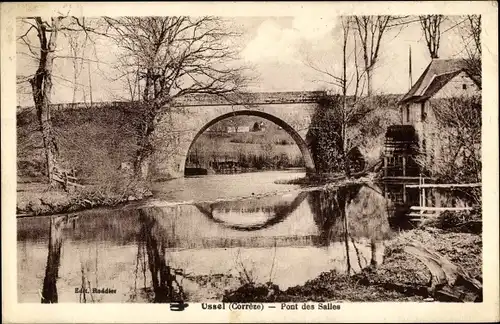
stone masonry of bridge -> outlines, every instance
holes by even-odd
[[[315,169],[314,163],[308,147],[306,136],[308,132],[318,99],[324,93],[320,91],[307,91],[305,92],[261,92],[233,95],[222,98],[218,96],[202,95],[190,95],[176,101],[174,110],[162,118],[156,129],[153,139],[156,152],[150,161],[148,167],[148,171],[153,178],[174,178],[183,177],[186,159],[190,148],[198,137],[208,128],[219,121],[234,116],[243,115],[258,116],[273,122],[289,133],[298,146],[303,156],[307,173],[313,173]],[[88,108],[90,104],[80,103],[73,104],[51,104],[52,110],[79,109]],[[91,105],[96,108],[109,106],[134,105],[130,102],[96,102]],[[18,111],[28,107],[18,107]]]
[[[187,100],[176,102],[181,107],[173,113],[163,118],[156,131],[155,143],[157,151],[150,164],[150,170],[155,178],[174,178],[184,176],[185,161],[190,148],[199,136],[208,128],[219,121],[234,116],[243,115],[258,116],[273,122],[289,133],[298,146],[304,158],[306,172],[311,173],[315,171],[314,163],[308,147],[306,136],[309,129],[318,98],[323,92],[279,92],[277,93],[249,93],[224,99],[211,96],[189,96]]]

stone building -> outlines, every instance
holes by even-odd
[[[463,59],[433,59],[416,82],[400,101],[401,125],[413,126],[418,141],[419,153],[423,153],[427,161],[437,158],[441,155],[446,153],[446,146],[449,141],[440,130],[439,124],[436,115],[451,99],[463,97],[477,96],[481,96],[481,77],[470,73],[467,68],[467,61]],[[446,132],[448,137],[451,132]]]

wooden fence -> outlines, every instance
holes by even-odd
[[[406,184],[403,188],[415,188],[419,189],[419,206],[411,206],[408,216],[413,217],[417,217],[421,218],[428,217],[435,217],[439,216],[439,213],[445,211],[464,211],[473,210],[475,207],[465,206],[461,207],[451,206],[440,207],[431,206],[427,206],[427,195],[431,189],[436,188],[446,189],[465,188],[474,188],[481,187],[482,183],[458,184],[445,184],[425,183],[425,178],[419,178],[419,184]]]
[[[62,184],[64,189],[64,190],[68,191],[71,186],[76,187],[84,187],[84,186],[78,183],[77,184],[78,179],[75,175],[74,171],[69,172],[67,171],[60,171],[54,170],[52,177],[55,181]]]

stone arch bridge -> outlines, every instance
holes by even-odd
[[[308,147],[306,136],[308,132],[318,99],[324,93],[317,91],[312,92],[296,92],[248,93],[228,98],[224,98],[203,95],[191,96],[177,103],[178,108],[173,112],[163,118],[156,130],[154,143],[157,150],[150,163],[149,170],[154,178],[170,178],[183,177],[186,159],[190,148],[199,136],[210,127],[221,120],[234,116],[243,115],[258,116],[275,123],[290,134],[298,146],[303,156],[307,173],[311,173],[315,171],[314,163]]]

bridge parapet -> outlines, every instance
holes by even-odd
[[[303,103],[310,103],[317,102],[318,98],[319,98],[326,93],[322,91],[295,91],[291,92],[249,92],[236,94],[232,94],[224,96],[204,94],[189,95],[177,100],[176,103],[181,106],[199,106],[222,105],[249,105],[272,104]]]
[[[250,105],[273,104],[311,103],[317,102],[318,98],[326,93],[323,91],[292,91],[290,92],[247,92],[236,94],[231,94],[223,96],[207,94],[195,94],[187,95],[174,101],[179,106],[202,106],[225,105]],[[91,104],[88,102],[64,103],[57,103],[49,105],[55,111],[113,107],[117,108],[122,107],[128,107],[133,106],[137,102],[129,101],[103,101],[101,102],[94,102]],[[32,106],[17,106],[17,111],[29,110],[35,108]]]

